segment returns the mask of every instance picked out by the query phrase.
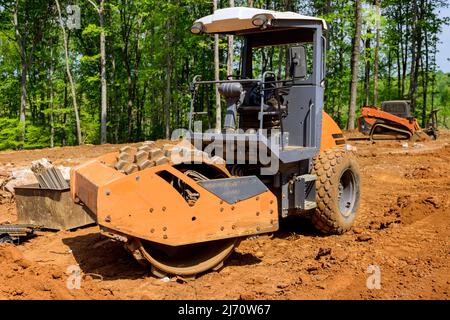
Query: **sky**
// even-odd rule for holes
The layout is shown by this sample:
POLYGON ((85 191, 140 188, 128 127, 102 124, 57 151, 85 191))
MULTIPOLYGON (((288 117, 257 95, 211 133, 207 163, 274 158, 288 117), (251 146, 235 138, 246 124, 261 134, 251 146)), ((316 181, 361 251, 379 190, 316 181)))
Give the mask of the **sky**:
MULTIPOLYGON (((450 72, 450 25, 444 25, 441 32, 439 36, 438 51, 436 59, 437 59, 438 70, 439 69, 446 73, 450 72)), ((445 8, 440 10, 440 17, 450 17, 450 8, 445 8)))

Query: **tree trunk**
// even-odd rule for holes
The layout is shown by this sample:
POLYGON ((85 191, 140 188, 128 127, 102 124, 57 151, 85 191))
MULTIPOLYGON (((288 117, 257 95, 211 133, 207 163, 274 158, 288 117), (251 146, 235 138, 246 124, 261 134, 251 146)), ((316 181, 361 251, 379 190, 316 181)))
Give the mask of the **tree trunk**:
POLYGON ((53 110, 54 106, 53 101, 54 97, 53 86, 53 71, 54 73, 53 64, 53 50, 52 41, 50 41, 50 66, 49 75, 50 95, 50 115, 49 113, 50 121, 50 147, 53 148, 54 146, 54 117, 53 110))
MULTIPOLYGON (((166 88, 165 114, 165 137, 166 139, 170 139, 170 107, 172 94, 171 89, 172 64, 172 59, 170 51, 167 55, 167 68, 166 79, 167 83, 166 88)), ((169 18, 167 25, 168 23, 168 27, 167 29, 169 33, 168 39, 168 47, 170 48, 172 44, 171 41, 171 22, 169 18)))
MULTIPOLYGON (((422 66, 423 96, 422 118, 422 128, 425 128, 426 124, 427 102, 428 87, 429 77, 429 42, 427 30, 425 28, 424 32, 425 52, 425 63, 422 62, 422 66)), ((425 6, 427 6, 427 1, 425 1, 425 6)), ((425 12, 427 11, 425 7, 425 12)))
POLYGON ((166 139, 170 139, 170 114, 171 94, 171 83, 172 65, 172 61, 170 55, 168 55, 167 60, 167 77, 166 98, 166 102, 165 107, 166 105, 165 112, 165 137, 166 139))
POLYGON ((72 97, 73 101, 74 114, 75 114, 76 129, 77 145, 83 144, 81 136, 81 129, 79 116, 76 95, 75 87, 70 69, 69 63, 68 44, 68 40, 64 24, 61 13, 60 5, 58 0, 55 0, 58 12, 60 24, 63 35, 64 44, 65 58, 66 70, 69 81, 71 88, 72 97))
POLYGON ((104 17, 104 4, 105 0, 100 0, 100 5, 98 13, 99 13, 101 33, 100 34, 100 43, 101 65, 101 136, 100 143, 104 145, 107 141, 107 91, 106 68, 106 57, 105 42, 104 17))
MULTIPOLYGON (((389 48, 388 55, 388 63, 387 68, 388 66, 388 72, 387 77, 388 77, 387 81, 388 99, 389 101, 391 98, 391 88, 392 78, 391 74, 392 70, 392 52, 391 48, 389 48)), ((377 96, 378 98, 378 95, 377 96)))
POLYGON ((408 95, 408 99, 411 101, 411 108, 414 115, 416 111, 417 90, 418 76, 421 57, 421 46, 422 44, 421 27, 419 22, 420 18, 419 16, 420 12, 417 3, 413 2, 413 26, 412 33, 411 56, 410 84, 408 95))
POLYGON ((402 93, 401 90, 401 63, 402 43, 401 39, 402 35, 401 28, 399 20, 400 19, 398 13, 396 13, 395 18, 397 22, 398 20, 397 27, 397 31, 399 35, 399 38, 396 44, 397 46, 396 51, 395 49, 396 54, 397 74, 397 98, 401 98, 402 93))
MULTIPOLYGON (((67 140, 67 135, 65 126, 67 119, 67 114, 65 111, 63 114, 63 124, 62 129, 61 144, 63 147, 66 146, 67 140)), ((64 110, 67 110, 68 106, 68 92, 67 77, 67 73, 64 78, 64 100, 63 107, 64 105, 64 110)))
MULTIPOLYGON (((381 7, 380 1, 382 0, 375 0, 374 3, 376 7, 376 14, 377 12, 376 19, 376 34, 374 58, 374 63, 373 86, 373 105, 376 106, 378 102, 378 84, 379 60, 380 38, 380 26, 381 14, 380 5, 381 7)), ((390 86, 390 66, 389 67, 388 82, 388 86, 390 86)), ((389 61, 388 63, 390 64, 390 49, 389 52, 389 61)))
MULTIPOLYGON (((219 35, 215 33, 214 40, 214 57, 215 81, 219 81, 220 80, 220 76, 219 53, 219 35)), ((218 89, 220 85, 216 84, 215 86, 216 108, 216 131, 221 132, 222 121, 221 112, 221 99, 220 94, 218 89)), ((213 11, 215 12, 218 8, 218 0, 213 0, 213 11)))
MULTIPOLYGON (((408 62, 408 53, 409 47, 410 33, 410 29, 409 22, 408 20, 405 24, 405 36, 403 36, 403 30, 400 30, 400 33, 402 36, 403 41, 402 49, 403 47, 402 54, 402 69, 401 90, 401 94, 402 98, 405 96, 406 78, 408 62)), ((409 5, 407 2, 405 10, 405 13, 400 13, 400 15, 404 15, 404 16, 408 17, 410 13, 409 10, 409 5)), ((414 46, 413 43, 412 46, 414 46)))
POLYGON ((354 0, 355 12, 355 33, 352 42, 351 70, 352 76, 350 86, 350 97, 349 114, 348 119, 347 128, 351 130, 355 128, 355 119, 356 105, 357 93, 358 71, 358 65, 360 52, 361 30, 361 0, 354 0))
POLYGON ((365 59, 365 67, 364 88, 364 105, 369 105, 369 101, 370 73, 371 45, 371 42, 369 36, 370 35, 372 31, 368 27, 365 42, 365 47, 364 51, 365 59))
POLYGON ((24 146, 25 142, 25 137, 26 117, 26 108, 27 90, 26 85, 27 87, 27 77, 28 67, 27 63, 22 63, 21 76, 21 92, 20 113, 20 125, 21 137, 22 147, 24 146))
POLYGON ((27 87, 27 81, 28 63, 26 58, 25 45, 24 41, 19 31, 18 16, 18 9, 19 1, 16 2, 13 12, 13 22, 15 29, 15 33, 19 48, 20 55, 21 61, 21 78, 20 87, 21 91, 20 110, 19 120, 20 126, 22 148, 25 143, 26 111, 27 87))
MULTIPOLYGON (((233 70, 234 50, 234 39, 233 35, 229 35, 228 38, 228 46, 227 73, 228 76, 233 74, 233 70)), ((229 0, 229 5, 230 7, 234 7, 235 3, 234 0, 229 0)))

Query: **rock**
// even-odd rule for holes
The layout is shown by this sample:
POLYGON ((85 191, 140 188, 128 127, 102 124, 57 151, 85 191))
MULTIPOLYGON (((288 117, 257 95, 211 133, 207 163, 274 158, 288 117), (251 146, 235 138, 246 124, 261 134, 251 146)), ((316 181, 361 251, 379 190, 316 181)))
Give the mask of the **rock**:
POLYGON ((0 204, 4 204, 9 203, 11 202, 13 197, 12 193, 5 191, 0 190, 0 204))
POLYGON ((432 197, 429 197, 423 200, 424 203, 428 203, 434 206, 434 208, 438 209, 440 206, 439 201, 436 197, 430 196, 432 197))
POLYGON ((264 256, 264 252, 260 251, 257 251, 255 254, 256 257, 259 258, 263 258, 264 256))
POLYGON ((290 286, 290 284, 288 283, 279 283, 281 284, 277 284, 277 288, 282 289, 284 289, 290 286))
POLYGON ((53 167, 52 163, 48 159, 44 158, 38 160, 32 161, 31 170, 32 171, 37 174, 41 174, 45 172, 47 170, 53 167))
POLYGON ((359 235, 356 239, 356 241, 360 242, 364 242, 368 241, 372 239, 372 237, 368 235, 359 235))
POLYGON ((52 278, 55 279, 61 279, 63 275, 63 273, 59 270, 54 270, 52 273, 52 278))
POLYGON ((255 298, 254 294, 249 292, 250 293, 241 293, 239 297, 239 300, 254 300, 255 298))
POLYGON ((327 289, 325 288, 327 287, 323 284, 319 284, 321 285, 316 285, 317 288, 323 290, 327 289))
POLYGON ((11 294, 14 296, 21 296, 24 292, 22 289, 18 288, 19 289, 15 289, 14 292, 13 290, 11 294))
POLYGON ((31 267, 32 263, 29 260, 25 259, 21 259, 16 262, 18 266, 23 267, 21 268, 26 269, 30 267, 31 267))
POLYGON ((320 248, 315 258, 315 260, 319 260, 321 257, 326 256, 331 254, 331 248, 320 248))
POLYGON ((318 267, 316 266, 311 266, 307 268, 306 269, 307 272, 312 273, 318 270, 318 267))
POLYGON ((12 179, 7 183, 6 182, 5 189, 10 192, 14 194, 14 187, 25 185, 38 183, 38 182, 33 172, 28 168, 24 168, 22 169, 14 170, 11 175, 12 179))
POLYGON ((352 230, 354 234, 360 234, 364 231, 363 230, 362 228, 354 227, 352 230))

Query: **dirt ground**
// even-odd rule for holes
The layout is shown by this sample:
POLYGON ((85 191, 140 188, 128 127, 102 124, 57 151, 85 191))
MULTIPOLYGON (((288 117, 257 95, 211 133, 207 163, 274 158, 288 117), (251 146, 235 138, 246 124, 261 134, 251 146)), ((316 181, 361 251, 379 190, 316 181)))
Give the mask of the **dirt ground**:
MULTIPOLYGON (((70 232, 44 233, 17 246, 0 244, 0 299, 450 299, 450 131, 442 133, 438 141, 421 142, 404 148, 401 142, 378 142, 373 145, 365 141, 351 142, 357 149, 356 153, 362 176, 362 197, 358 218, 352 230, 341 236, 322 236, 315 232, 307 220, 291 219, 283 224, 280 232, 244 240, 226 262, 220 271, 207 273, 192 281, 185 282, 175 278, 163 280, 152 277, 148 268, 138 265, 119 243, 104 239, 99 235, 97 227, 89 227, 70 232), (73 265, 79 265, 82 276, 80 289, 68 289, 67 282, 72 283, 67 273, 73 265), (367 289, 368 268, 379 270, 381 277, 381 289, 367 289)), ((31 161, 45 157, 57 164, 72 166, 85 160, 118 149, 117 145, 73 147, 15 152, 0 152, 0 171, 30 165, 31 161)), ((0 205, 0 221, 15 221, 15 203, 4 198, 0 205)))

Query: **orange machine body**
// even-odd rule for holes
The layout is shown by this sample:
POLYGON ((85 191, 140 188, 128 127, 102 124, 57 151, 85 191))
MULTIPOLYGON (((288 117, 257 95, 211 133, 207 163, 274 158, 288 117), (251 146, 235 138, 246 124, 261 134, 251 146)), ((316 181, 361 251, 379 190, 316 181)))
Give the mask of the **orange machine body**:
MULTIPOLYGON (((226 202, 177 169, 177 167, 167 164, 150 168, 127 175, 115 169, 114 165, 119 153, 110 153, 93 160, 89 161, 71 170, 71 195, 86 206, 96 215, 98 223, 104 232, 127 237, 133 237, 172 246, 179 246, 222 239, 233 238, 276 231, 279 227, 278 203, 277 198, 269 189, 255 196, 231 204, 226 202), (176 188, 163 177, 168 175, 176 177, 200 195, 195 204, 189 204, 176 188)), ((328 114, 323 113, 321 152, 328 149, 346 145, 341 130, 328 114)), ((212 166, 224 176, 230 176, 223 165, 202 164, 212 166)), ((233 181, 228 180, 231 191, 233 181)))
POLYGON ((415 118, 403 118, 384 111, 376 107, 372 106, 366 106, 361 109, 362 117, 366 123, 372 126, 378 121, 382 121, 390 123, 402 128, 408 131, 413 135, 416 131, 420 130, 420 126, 415 118))
POLYGON ((325 112, 322 112, 322 130, 321 139, 320 152, 323 152, 329 149, 337 147, 345 147, 345 140, 342 131, 337 124, 332 118, 332 117, 325 112))
POLYGON ((188 177, 171 165, 161 165, 128 175, 123 174, 111 167, 109 161, 115 158, 118 154, 109 154, 80 166, 71 172, 71 188, 73 195, 81 201, 96 214, 100 226, 127 235, 167 245, 176 246, 222 239, 238 237, 270 232, 278 230, 278 209, 277 200, 274 194, 268 190, 256 196, 230 204, 204 188, 195 181, 188 177), (172 175, 181 180, 200 195, 198 201, 193 205, 188 204, 179 192, 161 176, 161 173, 172 175))

